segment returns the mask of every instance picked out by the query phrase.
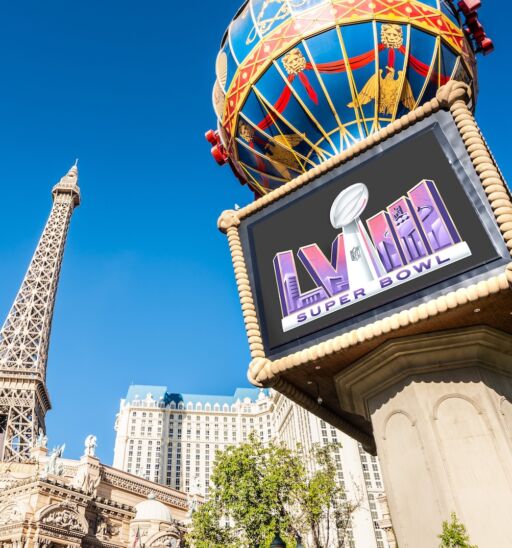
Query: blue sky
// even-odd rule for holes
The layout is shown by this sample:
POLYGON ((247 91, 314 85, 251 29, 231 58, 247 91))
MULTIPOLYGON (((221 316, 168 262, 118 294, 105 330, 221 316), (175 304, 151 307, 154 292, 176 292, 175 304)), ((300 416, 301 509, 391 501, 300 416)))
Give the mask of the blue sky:
MULTIPOLYGON (((3 3, 0 10, 0 65, 4 82, 0 88, 0 315, 3 319, 11 305, 51 207, 50 190, 78 156, 83 202, 72 220, 56 305, 47 378, 53 406, 47 417, 50 445, 67 442, 66 456, 79 457, 87 433, 98 435, 100 457, 107 463, 112 461, 115 413, 130 383, 166 385, 174 391, 230 395, 237 386, 245 386, 249 357, 226 239, 216 229, 216 220, 221 210, 251 201, 250 191, 239 185, 227 168, 220 168, 212 161, 203 132, 215 124, 210 100, 215 56, 223 33, 240 1, 198 2, 111 0, 82 2, 21 0, 3 3)), ((510 59, 509 24, 496 4, 487 0, 480 15, 498 50, 488 58, 479 57, 481 91, 476 116, 506 177, 510 172, 510 59)))

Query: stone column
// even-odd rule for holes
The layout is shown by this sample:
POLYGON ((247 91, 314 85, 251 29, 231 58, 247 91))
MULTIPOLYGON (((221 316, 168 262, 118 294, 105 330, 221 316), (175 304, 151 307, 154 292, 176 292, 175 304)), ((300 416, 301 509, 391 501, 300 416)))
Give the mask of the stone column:
POLYGON ((387 343, 337 375, 335 382, 341 406, 349 411, 365 417, 372 422, 394 529, 399 547, 429 548, 438 546, 442 523, 453 511, 466 526, 472 543, 484 548, 512 546, 512 394, 512 335, 482 326, 433 333, 399 339, 387 343))

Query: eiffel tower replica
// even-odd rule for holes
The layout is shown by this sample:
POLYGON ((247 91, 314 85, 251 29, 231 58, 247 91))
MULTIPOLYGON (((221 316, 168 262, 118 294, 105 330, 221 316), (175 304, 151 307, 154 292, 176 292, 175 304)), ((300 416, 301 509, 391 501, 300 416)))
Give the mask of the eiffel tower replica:
POLYGON ((78 186, 78 171, 75 164, 52 190, 53 204, 49 217, 17 296, 0 332, 0 461, 13 462, 27 462, 31 456, 31 450, 39 437, 46 434, 45 415, 51 406, 46 384, 46 372, 49 341, 55 300, 66 239, 71 217, 75 208, 80 202, 80 190, 78 186))

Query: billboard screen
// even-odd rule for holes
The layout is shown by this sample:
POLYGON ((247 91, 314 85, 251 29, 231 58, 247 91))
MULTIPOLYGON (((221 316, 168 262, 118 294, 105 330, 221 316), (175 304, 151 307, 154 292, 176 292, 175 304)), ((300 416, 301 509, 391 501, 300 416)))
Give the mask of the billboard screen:
POLYGON ((419 124, 403 135, 397 136, 242 221, 240 228, 245 258, 249 270, 266 356, 275 357, 330 337, 344 326, 356 327, 357 323, 404 306, 471 278, 504 262, 506 253, 475 173, 451 118, 441 111, 426 124, 419 124))

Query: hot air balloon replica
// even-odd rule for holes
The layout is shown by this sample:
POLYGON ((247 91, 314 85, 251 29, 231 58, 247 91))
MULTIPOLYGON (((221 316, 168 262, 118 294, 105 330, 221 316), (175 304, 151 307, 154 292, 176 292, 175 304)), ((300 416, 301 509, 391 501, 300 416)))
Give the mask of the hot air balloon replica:
POLYGON ((452 78, 470 84, 475 98, 477 90, 475 50, 492 50, 492 44, 482 31, 478 43, 461 21, 473 2, 461 2, 459 10, 448 0, 248 0, 240 8, 225 33, 216 61, 216 79, 213 90, 213 102, 218 121, 217 131, 207 132, 207 138, 212 143, 214 156, 219 163, 229 163, 240 181, 247 184, 258 197, 265 194, 344 150, 434 97, 438 89, 452 78))

